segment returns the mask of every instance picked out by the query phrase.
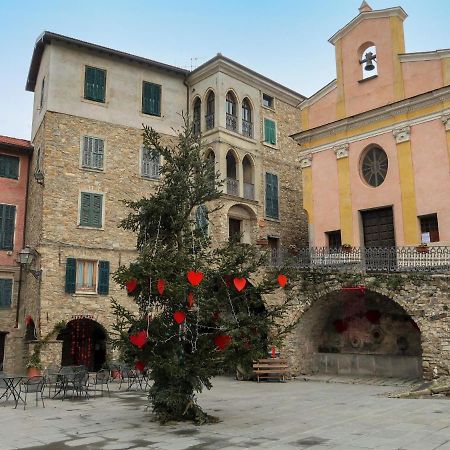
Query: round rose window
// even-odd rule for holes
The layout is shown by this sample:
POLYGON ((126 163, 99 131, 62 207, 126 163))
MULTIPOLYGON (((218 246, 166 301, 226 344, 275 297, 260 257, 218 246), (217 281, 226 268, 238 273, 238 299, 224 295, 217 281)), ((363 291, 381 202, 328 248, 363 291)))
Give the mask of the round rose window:
POLYGON ((386 177, 388 169, 388 159, 386 153, 380 147, 375 147, 368 150, 365 154, 362 161, 361 170, 363 179, 372 187, 376 187, 382 184, 386 177))

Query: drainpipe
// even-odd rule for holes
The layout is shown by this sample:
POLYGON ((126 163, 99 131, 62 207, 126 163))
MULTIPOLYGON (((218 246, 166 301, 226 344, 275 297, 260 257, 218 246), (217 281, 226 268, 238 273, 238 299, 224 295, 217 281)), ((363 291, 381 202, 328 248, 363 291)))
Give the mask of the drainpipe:
POLYGON ((187 96, 186 103, 187 118, 189 119, 190 106, 189 95, 189 86, 186 81, 187 80, 187 76, 184 77, 183 83, 186 87, 187 96))

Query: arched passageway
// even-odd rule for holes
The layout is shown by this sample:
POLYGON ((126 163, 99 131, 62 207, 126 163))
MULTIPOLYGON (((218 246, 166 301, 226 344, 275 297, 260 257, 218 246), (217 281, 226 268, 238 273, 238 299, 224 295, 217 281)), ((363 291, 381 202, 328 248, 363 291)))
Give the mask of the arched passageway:
POLYGON ((58 340, 63 340, 62 357, 61 366, 76 365, 84 365, 91 371, 97 371, 101 369, 106 360, 106 346, 107 334, 103 327, 96 321, 86 318, 71 320, 62 332, 58 336, 58 340))
POLYGON ((333 292, 319 299, 303 314, 297 329, 297 343, 300 353, 300 360, 304 372, 327 374, 412 378, 422 378, 422 357, 421 334, 418 326, 408 313, 398 304, 384 295, 372 291, 344 290, 333 292))

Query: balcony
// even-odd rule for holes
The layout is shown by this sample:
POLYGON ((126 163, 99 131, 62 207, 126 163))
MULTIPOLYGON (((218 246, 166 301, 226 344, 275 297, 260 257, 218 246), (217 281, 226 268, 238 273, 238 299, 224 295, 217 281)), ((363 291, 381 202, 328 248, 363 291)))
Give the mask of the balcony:
POLYGON ((284 264, 303 270, 318 270, 332 272, 369 273, 405 273, 409 272, 430 273, 450 273, 450 247, 444 246, 427 247, 425 251, 419 247, 362 248, 345 248, 333 249, 320 247, 304 248, 292 252, 278 251, 271 255, 270 265, 280 266, 284 264))
POLYGON ((253 138, 253 126, 252 122, 246 121, 247 120, 242 120, 242 135, 251 138, 253 138))
POLYGON ((227 178, 226 180, 227 190, 227 194, 235 196, 238 196, 239 194, 239 181, 233 178, 227 178))
POLYGON ((237 132, 237 117, 231 114, 227 113, 226 116, 226 128, 234 132, 237 132))
POLYGON ((255 196, 254 195, 254 184, 244 182, 243 184, 244 190, 244 198, 250 200, 254 200, 255 196))
POLYGON ((214 115, 214 113, 207 115, 205 117, 206 130, 210 130, 214 128, 215 124, 214 115))

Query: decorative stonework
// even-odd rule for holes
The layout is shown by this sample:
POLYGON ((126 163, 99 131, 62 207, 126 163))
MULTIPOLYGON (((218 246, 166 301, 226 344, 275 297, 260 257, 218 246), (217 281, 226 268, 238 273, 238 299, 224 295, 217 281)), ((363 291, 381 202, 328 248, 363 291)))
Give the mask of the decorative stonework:
POLYGON ((348 157, 349 153, 349 144, 347 143, 339 145, 333 147, 333 151, 335 152, 337 160, 338 159, 340 159, 348 157))
POLYGON ((404 142, 406 142, 410 140, 410 130, 411 130, 410 126, 404 126, 406 127, 398 128, 393 130, 393 134, 397 144, 404 142))
POLYGON ((300 167, 303 169, 311 166, 312 164, 312 155, 308 155, 304 157, 303 157, 300 162, 300 167))
POLYGON ((445 127, 445 129, 446 131, 450 131, 450 114, 444 114, 441 118, 442 121, 445 127))

